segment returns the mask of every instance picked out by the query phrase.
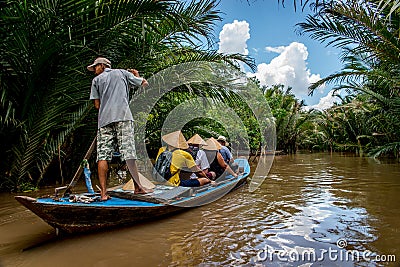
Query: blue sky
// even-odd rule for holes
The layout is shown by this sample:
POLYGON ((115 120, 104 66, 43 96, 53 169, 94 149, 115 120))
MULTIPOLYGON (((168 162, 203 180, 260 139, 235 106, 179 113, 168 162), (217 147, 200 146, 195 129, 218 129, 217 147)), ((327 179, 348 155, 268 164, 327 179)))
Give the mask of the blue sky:
POLYGON ((250 4, 245 0, 220 0, 218 8, 222 13, 223 20, 215 26, 215 36, 218 48, 222 53, 242 53, 247 54, 255 59, 258 69, 254 75, 265 85, 280 83, 292 86, 295 94, 299 99, 304 99, 307 105, 322 108, 326 108, 336 100, 330 96, 331 84, 316 91, 312 97, 307 96, 307 87, 311 82, 340 70, 339 50, 332 47, 328 47, 312 39, 307 35, 300 35, 295 32, 295 24, 304 21, 308 10, 302 12, 300 6, 295 13, 293 6, 293 1, 286 1, 285 8, 276 0, 250 0, 250 4))

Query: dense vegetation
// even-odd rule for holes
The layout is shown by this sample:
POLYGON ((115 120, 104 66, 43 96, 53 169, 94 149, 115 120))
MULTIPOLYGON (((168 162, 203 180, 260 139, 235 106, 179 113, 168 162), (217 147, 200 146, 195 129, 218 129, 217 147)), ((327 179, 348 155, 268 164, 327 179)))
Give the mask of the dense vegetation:
MULTIPOLYGON (((392 155, 398 158, 400 150, 400 123, 399 119, 400 111, 400 19, 399 7, 397 1, 332 1, 328 3, 321 3, 315 6, 315 15, 309 16, 305 22, 299 24, 301 31, 309 34, 313 38, 327 44, 342 48, 342 59, 344 66, 342 70, 329 76, 314 84, 310 88, 310 93, 323 83, 336 83, 336 90, 345 89, 349 94, 341 104, 330 109, 316 114, 316 121, 314 127, 315 134, 310 136, 316 140, 321 140, 313 144, 324 148, 356 151, 360 153, 367 152, 372 156, 392 155)), ((310 144, 314 143, 309 140, 305 139, 310 144)))
POLYGON ((0 13, 0 82, 1 86, 0 103, 1 150, 4 156, 0 164, 0 188, 22 190, 31 185, 37 186, 50 173, 52 177, 71 177, 96 133, 96 113, 88 99, 92 75, 85 68, 97 56, 105 56, 111 59, 114 68, 122 68, 135 67, 145 77, 175 64, 193 61, 222 61, 232 65, 231 59, 237 59, 252 66, 252 61, 241 55, 222 55, 211 49, 212 33, 212 26, 220 17, 215 0, 193 1, 186 4, 176 1, 160 0, 122 1, 98 0, 49 1, 45 0, 25 1, 10 1, 2 2, 0 13))
MULTIPOLYGON (((0 121, 0 148, 4 155, 0 164, 0 190, 23 190, 38 186, 42 182, 64 182, 72 176, 76 167, 95 135, 96 129, 96 112, 88 98, 92 74, 87 72, 85 68, 97 55, 106 56, 112 60, 114 68, 135 67, 146 77, 179 63, 198 61, 221 62, 237 67, 236 61, 241 61, 254 69, 252 60, 242 55, 222 55, 213 50, 213 24, 221 18, 215 0, 183 2, 174 0, 128 0, 124 1, 92 0, 51 1, 43 0, 28 1, 8 0, 0 4, 0 121)), ((349 94, 341 103, 325 111, 303 111, 304 103, 296 98, 285 85, 277 85, 270 88, 260 88, 270 106, 275 121, 277 138, 277 149, 289 153, 294 153, 299 149, 334 151, 352 151, 373 156, 399 156, 400 142, 400 123, 398 119, 400 111, 399 72, 400 57, 399 30, 399 9, 395 1, 316 1, 311 4, 316 12, 298 25, 300 31, 323 43, 342 48, 343 69, 312 85, 310 92, 325 82, 336 84, 336 90, 345 89, 349 94)), ((249 137, 251 150, 257 150, 262 136, 255 130, 257 122, 249 110, 236 95, 221 88, 213 88, 203 85, 176 88, 159 102, 148 119, 146 129, 150 151, 155 149, 160 126, 173 106, 185 100, 201 96, 226 104, 237 112, 243 121, 249 137)), ((184 129, 186 136, 198 132, 205 136, 228 134, 217 120, 204 118, 191 121, 184 129)), ((239 142, 233 134, 231 140, 239 142)))

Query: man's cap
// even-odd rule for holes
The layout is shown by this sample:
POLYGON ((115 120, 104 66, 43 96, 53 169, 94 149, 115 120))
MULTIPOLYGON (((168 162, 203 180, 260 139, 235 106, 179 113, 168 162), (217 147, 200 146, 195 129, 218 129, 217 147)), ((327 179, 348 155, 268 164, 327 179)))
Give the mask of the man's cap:
POLYGON ((218 141, 222 141, 226 142, 226 137, 225 137, 221 135, 220 135, 217 140, 218 141))
POLYGON ((221 149, 222 147, 220 143, 212 137, 210 138, 206 141, 207 146, 202 149, 206 150, 214 150, 216 151, 221 149))
POLYGON ((187 142, 189 144, 193 144, 202 145, 204 146, 208 144, 199 136, 201 135, 196 134, 190 138, 187 142))
POLYGON ((186 149, 189 147, 185 138, 181 132, 181 131, 177 130, 179 131, 172 132, 163 136, 162 135, 162 140, 169 145, 176 148, 182 149, 186 149))
POLYGON ((99 58, 96 58, 92 65, 87 66, 87 69, 90 71, 95 71, 95 68, 94 67, 99 64, 104 64, 108 67, 111 68, 111 61, 106 58, 102 57, 97 57, 99 58))

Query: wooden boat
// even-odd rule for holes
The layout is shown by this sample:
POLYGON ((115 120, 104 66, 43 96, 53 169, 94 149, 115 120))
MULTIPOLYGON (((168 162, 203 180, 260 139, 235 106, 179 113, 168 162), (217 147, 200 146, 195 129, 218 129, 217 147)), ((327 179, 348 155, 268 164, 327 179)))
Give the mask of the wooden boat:
POLYGON ((153 193, 142 195, 137 195, 130 191, 120 188, 107 191, 113 198, 106 201, 92 201, 96 198, 100 198, 98 194, 76 194, 60 198, 50 197, 34 198, 26 196, 15 196, 16 200, 26 207, 50 225, 55 228, 57 232, 73 233, 95 231, 114 227, 130 225, 137 222, 157 218, 198 206, 210 203, 218 199, 244 183, 245 183, 250 171, 250 167, 246 159, 235 159, 241 172, 237 178, 230 175, 218 179, 214 185, 209 184, 204 186, 191 188, 178 186, 156 185, 153 193))

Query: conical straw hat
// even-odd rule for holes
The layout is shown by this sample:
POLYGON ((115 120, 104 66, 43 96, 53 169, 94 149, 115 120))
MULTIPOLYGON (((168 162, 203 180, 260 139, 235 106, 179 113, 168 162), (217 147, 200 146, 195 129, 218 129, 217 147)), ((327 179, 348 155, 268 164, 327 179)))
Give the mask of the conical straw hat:
POLYGON ((188 145, 185 138, 181 132, 182 131, 176 131, 162 136, 162 140, 172 147, 174 147, 182 149, 187 149, 188 147, 188 145))
POLYGON ((189 144, 205 145, 207 145, 207 143, 199 136, 201 135, 196 134, 190 138, 187 142, 189 144))
POLYGON ((220 142, 218 142, 212 137, 210 138, 206 141, 207 146, 202 149, 209 150, 218 150, 222 148, 221 144, 218 143, 220 142))

